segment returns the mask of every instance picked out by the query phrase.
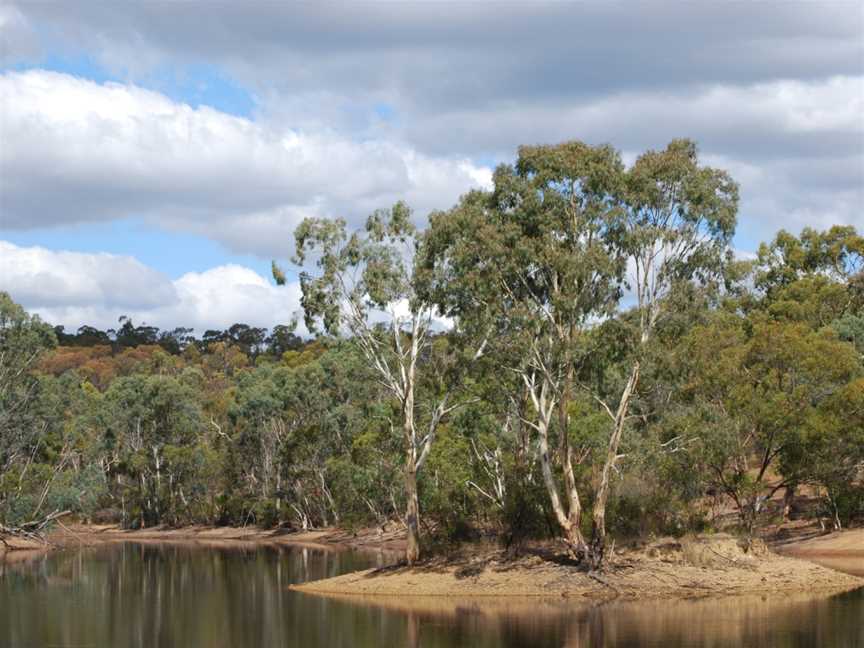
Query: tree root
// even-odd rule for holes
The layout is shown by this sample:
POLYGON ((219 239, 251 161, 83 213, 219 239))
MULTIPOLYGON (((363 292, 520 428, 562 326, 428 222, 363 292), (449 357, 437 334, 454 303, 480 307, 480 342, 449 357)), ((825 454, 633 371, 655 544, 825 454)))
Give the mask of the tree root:
POLYGON ((620 593, 619 589, 601 577, 595 572, 593 570, 588 572, 587 571, 587 576, 592 579, 610 589, 615 592, 616 596, 621 594, 620 593))

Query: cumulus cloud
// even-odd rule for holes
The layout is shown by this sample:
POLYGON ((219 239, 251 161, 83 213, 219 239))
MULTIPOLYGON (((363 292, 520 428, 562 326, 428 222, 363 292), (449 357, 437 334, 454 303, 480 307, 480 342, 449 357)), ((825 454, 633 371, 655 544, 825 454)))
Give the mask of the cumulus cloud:
POLYGON ((319 101, 313 106, 296 105, 299 111, 312 115, 326 95, 371 99, 385 95, 403 110, 436 113, 444 106, 481 108, 507 99, 580 97, 610 93, 621 89, 670 88, 698 84, 754 83, 777 78, 816 78, 837 74, 860 74, 864 65, 864 14, 856 2, 730 3, 670 3, 657 0, 624 6, 602 2, 560 3, 469 2, 355 3, 335 12, 326 5, 265 3, 208 5, 204 12, 199 3, 113 5, 86 0, 70 5, 21 4, 21 12, 38 23, 54 27, 54 40, 61 38, 70 50, 85 48, 110 65, 119 66, 133 73, 156 62, 199 61, 219 64, 259 89, 291 90, 290 95, 317 94, 319 101))
POLYGON ((466 159, 433 158, 391 141, 358 141, 328 132, 309 133, 268 127, 205 107, 194 108, 133 85, 113 83, 100 84, 57 73, 36 70, 0 76, 3 114, 0 124, 0 174, 3 178, 0 217, 5 228, 18 229, 117 219, 128 216, 143 217, 166 227, 190 229, 216 238, 235 250, 267 256, 285 253, 294 226, 306 215, 342 216, 355 221, 375 209, 405 197, 421 212, 450 202, 489 174, 466 159))
POLYGON ((288 324, 297 313, 300 302, 300 283, 288 283, 282 287, 277 287, 253 270, 242 266, 232 264, 213 268, 201 273, 192 272, 185 274, 173 282, 179 298, 177 304, 165 308, 142 312, 142 317, 150 321, 162 321, 166 327, 169 322, 184 322, 202 332, 207 328, 225 328, 237 322, 270 328, 277 324, 288 324))
MULTIPOLYGON (((291 232, 303 216, 346 217, 353 225, 372 210, 406 198, 421 220, 430 209, 449 207, 467 188, 490 185, 492 161, 513 159, 518 144, 578 139, 617 146, 627 161, 678 136, 696 139, 706 162, 730 171, 742 187, 737 246, 750 249, 779 230, 844 223, 864 228, 864 17, 859 2, 721 3, 566 3, 434 2, 353 4, 339 9, 314 4, 234 3, 114 4, 84 0, 74 3, 7 3, 0 7, 0 60, 8 66, 0 81, 0 230, 12 231, 136 217, 164 229, 192 232, 221 242, 235 252, 281 257, 291 254, 291 232), (250 117, 238 117, 204 105, 195 108, 155 91, 165 70, 193 76, 202 64, 255 98, 250 117), (82 57, 95 69, 124 83, 98 83, 34 68, 41 63, 82 57)), ((210 294, 226 312, 276 308, 267 289, 233 265, 186 277, 193 290, 146 269, 126 272, 134 260, 124 257, 111 267, 115 277, 136 274, 152 287, 153 303, 126 304, 108 279, 86 287, 76 274, 47 273, 58 293, 29 275, 13 274, 18 292, 46 309, 81 309, 79 321, 93 321, 126 306, 168 324, 217 317, 195 295, 210 294), (238 287, 230 297, 206 289, 221 282, 238 287)))
POLYGON ((25 304, 38 304, 42 306, 63 308, 71 305, 86 306, 100 305, 110 309, 152 307, 176 304, 178 298, 174 287, 166 276, 130 257, 104 253, 88 254, 50 250, 39 247, 20 247, 0 240, 0 289, 11 292, 25 304))
POLYGON ((250 268, 232 264, 215 267, 203 272, 190 272, 174 280, 128 256, 57 251, 36 247, 21 247, 0 240, 0 289, 10 293, 12 298, 47 321, 74 330, 84 323, 105 328, 116 326, 120 315, 128 315, 137 323, 145 323, 165 328, 183 326, 194 327, 198 335, 211 328, 224 328, 238 322, 267 327, 290 322, 299 308, 300 294, 299 284, 293 282, 279 288, 250 268))
POLYGON ((758 161, 792 157, 825 157, 864 153, 864 125, 860 117, 864 109, 864 76, 836 76, 810 81, 780 80, 748 85, 720 85, 695 87, 676 92, 660 91, 627 92, 569 103, 547 103, 529 100, 520 104, 502 105, 488 111, 442 111, 432 125, 412 135, 410 139, 422 142, 424 148, 435 150, 447 145, 448 136, 484 150, 494 148, 504 132, 513 140, 513 146, 521 142, 556 142, 576 136, 590 141, 614 143, 619 148, 641 150, 662 145, 676 137, 688 136, 696 138, 705 149, 717 154, 758 161))

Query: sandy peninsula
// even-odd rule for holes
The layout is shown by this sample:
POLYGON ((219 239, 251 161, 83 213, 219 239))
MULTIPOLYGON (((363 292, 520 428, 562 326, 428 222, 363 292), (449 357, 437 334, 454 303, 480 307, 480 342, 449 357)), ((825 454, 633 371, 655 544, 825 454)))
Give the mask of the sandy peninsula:
POLYGON ((174 529, 162 527, 126 531, 114 525, 59 524, 48 537, 50 544, 11 538, 0 544, 0 558, 8 562, 29 559, 51 549, 125 542, 173 544, 207 547, 266 545, 293 545, 331 551, 354 549, 387 552, 392 566, 368 570, 291 586, 298 591, 319 595, 399 598, 408 597, 539 597, 586 600, 688 598, 724 595, 758 595, 781 592, 790 593, 836 592, 864 587, 864 528, 786 543, 778 554, 761 543, 747 553, 733 537, 723 534, 679 539, 667 538, 617 551, 604 571, 594 574, 573 563, 550 543, 529 547, 516 558, 494 545, 468 545, 445 556, 432 557, 410 568, 399 562, 404 545, 404 533, 396 526, 349 531, 333 528, 305 531, 271 529, 193 526, 174 529), (831 558, 843 561, 844 573, 811 562, 811 558, 832 566, 831 558), (861 560, 862 570, 848 570, 849 560, 861 560))
POLYGON ((432 559, 412 567, 401 565, 363 571, 293 586, 295 590, 314 594, 398 597, 414 596, 433 597, 492 597, 509 596, 587 599, 684 598, 724 595, 762 594, 782 592, 827 592, 864 588, 864 579, 827 568, 799 558, 778 555, 761 545, 746 553, 732 537, 721 535, 695 538, 659 540, 647 546, 619 552, 604 571, 592 573, 569 562, 565 556, 543 551, 530 551, 519 558, 510 558, 502 551, 494 550, 456 557, 432 559))

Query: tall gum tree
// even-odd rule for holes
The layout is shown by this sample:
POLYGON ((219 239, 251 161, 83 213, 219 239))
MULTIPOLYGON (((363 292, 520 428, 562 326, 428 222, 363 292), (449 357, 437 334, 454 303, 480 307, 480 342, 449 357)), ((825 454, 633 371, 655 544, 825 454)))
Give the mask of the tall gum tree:
POLYGON ((605 555, 607 501, 632 401, 638 387, 642 353, 664 311, 666 300, 676 283, 709 279, 721 269, 734 228, 738 201, 737 186, 725 172, 699 165, 694 143, 676 139, 663 152, 647 151, 627 170, 612 146, 592 146, 576 141, 553 146, 520 147, 516 164, 497 168, 492 192, 470 192, 450 211, 432 215, 425 265, 437 267, 434 300, 465 334, 491 339, 493 345, 510 345, 508 370, 517 372, 533 408, 525 422, 537 432, 539 462, 553 512, 573 555, 599 567, 605 555), (574 471, 574 452, 570 440, 569 405, 575 388, 588 390, 612 420, 592 507, 592 542, 586 543, 581 530, 582 504, 574 471), (580 368, 592 362, 586 341, 598 323, 614 316, 627 289, 632 293, 638 333, 626 377, 614 400, 576 380, 580 368), (523 351, 513 363, 513 346, 523 351), (557 432, 557 448, 551 443, 557 432))
MULTIPOLYGON (((33 450, 40 442, 40 429, 33 411, 33 403, 37 395, 39 382, 31 373, 42 353, 56 346, 56 337, 50 326, 44 323, 36 316, 31 316, 5 292, 0 291, 0 478, 17 472, 16 481, 21 484, 31 463, 29 459, 33 450)), ((0 488, 0 532, 10 516, 11 494, 0 488)))
MULTIPOLYGON (((364 230, 348 234, 344 220, 305 219, 295 232, 296 262, 303 265, 311 255, 317 272, 301 271, 302 304, 307 328, 312 332, 322 329, 332 335, 346 336, 355 342, 381 383, 399 403, 405 456, 404 483, 406 501, 407 561, 414 564, 420 556, 420 512, 417 477, 428 457, 441 420, 456 406, 450 404, 448 392, 432 394, 422 429, 417 397, 423 356, 432 348, 431 334, 435 307, 416 290, 415 263, 418 239, 409 208, 400 201, 392 209, 375 211, 368 219, 364 230)), ((274 277, 279 284, 284 283, 284 275, 274 263, 274 277)))
POLYGON ((623 166, 617 153, 609 146, 592 147, 578 141, 554 146, 521 147, 516 165, 503 165, 495 171, 493 192, 472 192, 450 211, 433 215, 425 249, 427 266, 436 265, 435 300, 463 334, 490 341, 490 355, 498 360, 502 370, 516 373, 523 393, 513 398, 517 403, 524 398, 532 405, 520 416, 535 432, 542 477, 555 518, 573 555, 583 559, 589 550, 581 531, 582 505, 574 469, 578 459, 570 440, 568 415, 582 339, 594 321, 609 317, 615 311, 625 266, 623 255, 614 243, 623 214, 615 196, 622 190, 623 166))
POLYGON ((600 400, 612 421, 612 428, 593 506, 591 555, 595 566, 604 560, 606 540, 606 511, 612 473, 619 459, 619 448, 629 415, 630 407, 639 383, 642 355, 656 328, 659 318, 664 316, 670 302, 668 298, 677 284, 682 282, 715 280, 721 275, 724 263, 732 258, 729 246, 735 229, 738 203, 738 186, 725 171, 700 165, 695 142, 683 139, 673 141, 663 151, 647 151, 624 174, 620 199, 622 217, 619 224, 617 244, 626 257, 629 273, 628 285, 636 300, 638 338, 629 373, 616 404, 600 400))

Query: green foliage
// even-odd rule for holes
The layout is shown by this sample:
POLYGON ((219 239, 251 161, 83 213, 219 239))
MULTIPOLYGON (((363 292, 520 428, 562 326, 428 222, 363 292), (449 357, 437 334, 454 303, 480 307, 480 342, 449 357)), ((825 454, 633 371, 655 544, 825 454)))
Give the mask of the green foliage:
POLYGON ((864 270, 864 239, 853 227, 836 225, 822 232, 806 227, 798 238, 782 229, 771 243, 759 245, 759 263, 755 286, 769 294, 804 277, 822 273, 836 281, 847 279, 864 270))
POLYGON ((848 312, 832 322, 831 327, 836 331, 839 338, 852 343, 859 354, 864 355, 864 312, 857 314, 848 312))
MULTIPOLYGON (((295 262, 302 265, 310 254, 315 254, 315 264, 319 271, 316 276, 306 271, 300 273, 302 295, 301 300, 307 329, 314 332, 320 329, 332 335, 339 335, 345 325, 357 327, 356 318, 366 319, 370 311, 383 310, 402 299, 412 299, 411 268, 415 230, 410 218, 411 213, 406 204, 399 202, 391 210, 378 210, 368 218, 364 232, 347 233, 345 220, 305 219, 294 232, 296 251, 295 262)), ((274 279, 284 282, 284 276, 274 262, 274 279)))
MULTIPOLYGON (((564 528, 551 494, 571 501, 563 519, 587 534, 598 509, 605 506, 609 532, 622 538, 701 531, 727 523, 719 512, 733 505, 739 526, 749 535, 780 510, 773 496, 804 487, 820 496, 824 515, 838 527, 864 519, 864 240, 851 226, 776 235, 752 262, 736 262, 728 255, 738 202, 737 186, 725 172, 701 165, 693 142, 678 140, 625 166, 614 148, 577 142, 520 148, 517 161, 496 168, 491 191, 470 191, 449 211, 432 214, 430 228, 419 232, 405 203, 372 213, 363 229, 350 233, 344 220, 307 219, 295 233, 305 316, 314 340, 300 340, 291 322, 267 330, 240 323, 193 338, 190 329, 159 330, 122 318, 116 331, 83 326, 74 334, 51 328, 0 292, 0 524, 21 524, 59 510, 133 526, 215 523, 305 526, 379 524, 408 517, 414 476, 424 526, 437 542, 452 543, 492 530, 516 550, 528 538, 555 537, 564 528), (432 323, 439 314, 449 318, 453 328, 438 332, 432 323)), ((273 264, 274 281, 284 285, 287 276, 273 264)))
POLYGON ((56 339, 52 328, 35 316, 29 315, 4 292, 0 292, 0 523, 27 521, 41 509, 39 498, 28 497, 29 489, 25 489, 25 483, 30 484, 38 467, 29 472, 28 467, 40 443, 40 421, 35 415, 34 403, 39 396, 39 382, 31 373, 41 355, 56 344, 56 339))

